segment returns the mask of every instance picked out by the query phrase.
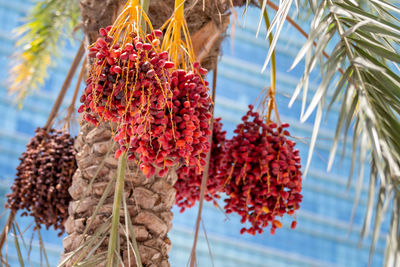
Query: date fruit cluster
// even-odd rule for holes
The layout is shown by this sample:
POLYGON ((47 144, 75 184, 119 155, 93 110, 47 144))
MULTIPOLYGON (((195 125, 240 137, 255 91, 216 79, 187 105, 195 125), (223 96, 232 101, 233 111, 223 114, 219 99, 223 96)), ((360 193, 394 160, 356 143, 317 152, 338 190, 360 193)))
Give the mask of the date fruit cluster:
MULTIPOLYGON (((264 228, 271 225, 271 234, 275 232, 276 228, 280 228, 282 224, 276 217, 281 217, 286 213, 291 215, 297 210, 302 199, 301 190, 301 176, 299 151, 294 149, 295 143, 286 138, 291 134, 285 129, 290 126, 285 123, 278 127, 275 123, 266 124, 257 112, 253 112, 253 106, 249 105, 249 110, 235 130, 235 135, 232 139, 225 142, 224 157, 220 166, 220 173, 225 179, 224 191, 227 195, 225 209, 227 213, 235 212, 241 216, 241 222, 250 224, 249 228, 242 228, 241 233, 247 232, 251 234, 262 233, 264 228)), ((292 228, 296 227, 296 221, 292 222, 292 228)))
MULTIPOLYGON (((204 197, 206 201, 215 201, 220 198, 220 195, 223 190, 224 181, 222 176, 217 174, 219 171, 219 167, 223 154, 222 150, 226 139, 226 131, 222 131, 222 127, 221 118, 214 118, 210 160, 208 174, 207 185, 204 197)), ((203 174, 197 174, 193 167, 190 168, 183 166, 177 169, 178 179, 175 185, 176 193, 176 205, 180 208, 180 212, 184 212, 186 208, 190 208, 194 206, 196 202, 200 199, 200 191, 203 174)))
POLYGON ((26 146, 26 150, 20 158, 20 164, 17 168, 17 174, 11 189, 11 193, 6 195, 8 199, 5 207, 15 211, 24 209, 27 210, 20 215, 24 216, 31 215, 37 223, 43 225, 48 229, 51 225, 56 229, 60 230, 60 236, 64 231, 64 222, 68 216, 68 206, 71 199, 68 190, 72 182, 72 177, 77 167, 75 159, 75 152, 73 146, 74 140, 68 133, 61 131, 52 129, 48 132, 43 128, 36 128, 35 135, 26 146))
POLYGON ((114 153, 117 158, 124 152, 128 153, 128 159, 137 160, 141 170, 148 177, 156 173, 160 176, 164 176, 168 171, 170 167, 178 163, 194 169, 198 174, 202 171, 206 163, 205 158, 210 148, 208 138, 212 132, 209 128, 211 100, 208 94, 208 82, 203 80, 203 76, 208 72, 196 62, 191 70, 175 69, 173 62, 168 61, 169 56, 167 51, 160 51, 159 43, 163 32, 155 30, 144 38, 131 36, 132 41, 119 45, 107 32, 112 28, 100 29, 101 36, 90 49, 89 56, 93 58, 91 73, 84 93, 81 98, 82 104, 78 111, 85 112, 84 119, 96 125, 101 121, 108 121, 117 123, 114 139, 121 147, 114 153))

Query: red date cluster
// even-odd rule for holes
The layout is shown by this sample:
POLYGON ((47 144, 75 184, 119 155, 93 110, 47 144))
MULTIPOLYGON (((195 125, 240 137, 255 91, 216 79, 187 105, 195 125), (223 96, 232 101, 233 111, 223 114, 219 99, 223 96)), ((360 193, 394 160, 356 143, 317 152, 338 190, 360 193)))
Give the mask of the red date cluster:
MULTIPOLYGON (((221 160, 223 156, 223 151, 222 151, 226 138, 226 131, 222 131, 222 127, 221 118, 215 118, 213 125, 213 135, 211 147, 210 163, 208 173, 207 185, 205 193, 205 201, 215 201, 220 198, 220 194, 223 190, 224 181, 222 176, 217 174, 221 160)), ((177 182, 175 183, 176 195, 176 205, 180 207, 180 212, 184 212, 185 209, 193 207, 200 197, 200 191, 203 174, 197 174, 193 167, 182 166, 177 170, 178 178, 177 182)))
MULTIPOLYGON (((168 88, 167 77, 165 70, 174 66, 173 62, 167 62, 168 54, 166 53, 160 55, 154 51, 153 41, 156 45, 159 41, 156 36, 161 36, 162 32, 156 31, 146 36, 149 42, 143 42, 142 38, 136 37, 131 42, 125 43, 121 48, 119 43, 114 41, 107 33, 111 28, 110 26, 105 29, 101 28, 100 33, 103 37, 99 37, 95 43, 89 49, 89 57, 94 59, 91 68, 90 75, 86 82, 87 84, 85 91, 80 100, 83 104, 79 108, 78 112, 85 112, 84 119, 96 125, 101 121, 106 121, 119 122, 132 116, 137 105, 144 107, 150 100, 149 96, 157 97, 161 94, 165 94, 168 88)), ((143 116, 147 115, 144 110, 143 116)), ((165 100, 163 95, 162 100, 165 100)))
POLYGON ((145 174, 152 175, 155 171, 155 167, 160 168, 159 176, 164 176, 167 172, 170 166, 179 161, 185 166, 191 167, 196 173, 200 173, 206 164, 205 158, 210 148, 208 138, 211 133, 209 126, 209 122, 211 118, 210 107, 211 101, 207 93, 207 82, 203 81, 200 74, 200 69, 187 72, 181 69, 171 71, 170 82, 172 96, 167 103, 171 104, 164 110, 157 110, 156 106, 160 103, 155 99, 149 113, 154 115, 145 122, 141 122, 139 116, 130 122, 124 124, 124 131, 129 131, 130 128, 133 133, 143 132, 144 134, 138 135, 134 138, 130 137, 130 146, 129 151, 133 157, 136 153, 140 155, 141 162, 140 167, 145 174))
MULTIPOLYGON (((301 190, 301 176, 299 151, 294 149, 295 143, 287 139, 290 134, 285 128, 290 127, 286 123, 278 127, 275 123, 265 124, 257 112, 253 112, 253 108, 250 104, 250 109, 242 119, 242 123, 237 126, 233 139, 226 141, 224 149, 224 157, 220 166, 220 173, 225 179, 224 191, 227 195, 225 209, 227 213, 237 212, 241 217, 241 223, 250 223, 250 228, 241 228, 241 233, 247 232, 251 234, 262 233, 264 228, 271 224, 271 234, 283 225, 276 217, 281 217, 286 213, 291 215, 297 210, 302 199, 301 190)), ((296 227, 296 221, 292 222, 292 228, 296 227)))
POLYGON ((90 49, 90 57, 95 58, 85 91, 81 98, 82 105, 78 111, 85 112, 84 119, 96 125, 101 121, 107 121, 116 122, 117 127, 114 139, 120 146, 115 155, 118 159, 122 152, 127 151, 129 159, 134 160, 138 155, 140 168, 147 177, 154 175, 158 169, 158 175, 163 176, 168 172, 169 167, 179 162, 186 166, 194 168, 196 172, 200 173, 206 163, 204 159, 210 147, 208 137, 211 133, 209 128, 211 99, 208 94, 208 83, 201 78, 208 72, 196 63, 191 71, 186 71, 181 69, 173 70, 175 64, 167 60, 169 56, 166 51, 160 51, 159 45, 162 32, 157 29, 143 39, 137 36, 129 37, 133 40, 121 46, 108 35, 109 27, 100 31, 101 36, 90 49))

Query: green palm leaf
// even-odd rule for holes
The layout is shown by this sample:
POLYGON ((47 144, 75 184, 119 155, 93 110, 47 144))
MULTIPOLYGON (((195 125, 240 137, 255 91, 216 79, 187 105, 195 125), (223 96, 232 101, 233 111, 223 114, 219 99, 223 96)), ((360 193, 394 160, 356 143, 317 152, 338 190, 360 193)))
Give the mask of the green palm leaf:
POLYGON ((379 235, 380 226, 385 215, 385 203, 392 203, 392 221, 387 246, 386 263, 396 263, 399 252, 398 239, 399 235, 398 230, 399 219, 397 207, 400 196, 400 94, 400 79, 397 65, 400 59, 398 48, 400 28, 397 17, 400 13, 400 9, 395 5, 382 0, 357 1, 341 0, 322 0, 318 7, 312 6, 315 12, 311 26, 309 38, 294 61, 293 67, 305 58, 305 71, 293 95, 291 103, 303 92, 301 118, 302 122, 309 118, 317 107, 317 112, 309 156, 305 169, 308 170, 321 119, 322 109, 329 100, 328 110, 335 102, 341 105, 333 144, 328 164, 328 170, 332 167, 338 145, 343 135, 346 144, 349 127, 353 126, 353 150, 351 174, 355 165, 356 154, 359 150, 359 173, 354 207, 352 213, 352 223, 363 183, 364 167, 368 159, 371 161, 368 205, 361 237, 365 237, 369 231, 372 219, 372 212, 378 185, 379 191, 375 211, 375 218, 371 248, 371 258, 379 235), (306 103, 309 96, 308 86, 310 74, 320 62, 322 76, 320 85, 314 93, 307 108, 306 103), (322 52, 329 44, 334 44, 330 59, 324 59, 322 52), (339 68, 346 69, 335 84, 339 68), (312 48, 313 42, 316 42, 316 48, 312 48), (333 89, 333 94, 327 92, 333 89), (332 95, 330 100, 327 95, 332 95))
POLYGON ((13 56, 12 67, 10 73, 10 79, 9 92, 17 94, 17 100, 21 106, 24 97, 44 83, 44 81, 47 76, 47 70, 52 61, 52 57, 58 54, 63 46, 66 40, 70 39, 72 31, 78 24, 78 20, 80 12, 78 1, 52 0, 38 1, 30 13, 26 18, 26 23, 15 30, 19 39, 15 46, 17 51, 13 56))

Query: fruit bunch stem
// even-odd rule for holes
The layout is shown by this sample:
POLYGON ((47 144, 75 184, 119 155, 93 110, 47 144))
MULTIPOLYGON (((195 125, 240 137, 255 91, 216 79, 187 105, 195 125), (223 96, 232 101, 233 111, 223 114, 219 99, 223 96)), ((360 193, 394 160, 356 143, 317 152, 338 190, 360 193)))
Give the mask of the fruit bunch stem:
POLYGON ((60 107, 74 75, 84 54, 85 49, 83 43, 84 42, 82 42, 76 55, 71 66, 63 84, 61 89, 53 106, 47 121, 44 127, 47 131, 49 131, 57 115, 58 111, 60 107))
MULTIPOLYGON (((271 85, 268 93, 269 97, 268 105, 267 118, 267 123, 271 122, 271 118, 272 110, 274 110, 277 122, 279 122, 280 121, 275 98, 276 88, 276 60, 275 51, 272 52, 271 61, 271 85)), ((270 22, 267 10, 265 9, 263 13, 264 18, 267 30, 270 28, 270 22)), ((269 43, 271 45, 273 40, 273 36, 271 32, 268 37, 269 43)), ((262 0, 260 0, 260 4, 262 4, 262 0)))
POLYGON ((174 62, 177 67, 179 66, 185 69, 193 65, 195 58, 193 46, 188 28, 186 21, 184 17, 184 4, 185 0, 175 0, 175 10, 172 17, 165 22, 161 29, 166 29, 162 45, 162 50, 169 52, 171 61, 174 62), (183 38, 181 35, 183 32, 183 38))

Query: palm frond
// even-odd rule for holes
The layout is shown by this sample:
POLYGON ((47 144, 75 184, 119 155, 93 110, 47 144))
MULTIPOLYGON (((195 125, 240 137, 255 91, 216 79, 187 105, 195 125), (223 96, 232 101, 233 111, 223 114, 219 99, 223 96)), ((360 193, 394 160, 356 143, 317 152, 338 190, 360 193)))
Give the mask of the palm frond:
POLYGON ((80 12, 78 1, 50 0, 44 0, 38 2, 32 9, 30 13, 26 18, 25 24, 16 29, 16 35, 20 38, 16 44, 17 50, 13 57, 12 67, 10 71, 10 78, 9 93, 16 93, 19 104, 22 104, 24 97, 43 84, 47 74, 47 70, 52 61, 52 57, 58 54, 64 45, 66 39, 70 37, 72 31, 77 25, 80 12))
POLYGON ((125 173, 127 161, 127 153, 123 153, 123 155, 119 158, 118 165, 118 171, 116 184, 115 188, 113 208, 112 215, 112 224, 110 234, 107 257, 107 262, 106 266, 116 266, 117 259, 115 258, 116 252, 120 250, 117 247, 119 235, 120 215, 121 204, 123 196, 124 190, 124 183, 125 173))
POLYGON ((20 266, 24 267, 24 263, 21 251, 20 246, 18 239, 18 237, 16 231, 15 225, 13 223, 12 228, 13 233, 14 237, 15 245, 17 251, 18 259, 20 266))
MULTIPOLYGON (((275 49, 276 44, 279 38, 279 36, 285 22, 292 5, 294 1, 298 11, 299 4, 299 0, 280 0, 279 2, 279 6, 277 10, 275 15, 272 20, 269 28, 267 30, 266 37, 267 39, 270 35, 273 36, 272 41, 270 45, 268 53, 266 57, 262 71, 265 70, 270 60, 275 49)), ((256 37, 259 33, 263 22, 264 13, 266 12, 266 8, 268 0, 260 0, 260 13, 259 20, 257 28, 256 37)), ((245 11, 245 13, 247 9, 247 5, 245 11)))
MULTIPOLYGON (((398 228, 399 218, 395 209, 400 198, 400 100, 400 79, 397 65, 400 61, 398 48, 400 43, 400 29, 397 18, 400 12, 400 8, 383 0, 356 1, 344 0, 323 0, 315 9, 314 17, 311 24, 309 37, 294 61, 293 67, 305 58, 305 71, 293 95, 291 103, 303 92, 302 100, 301 121, 307 120, 318 106, 315 119, 313 137, 311 141, 309 156, 305 170, 307 172, 311 159, 322 116, 322 109, 337 104, 341 106, 336 127, 336 131, 327 169, 332 167, 341 135, 345 141, 349 130, 353 126, 353 145, 352 170, 355 166, 356 152, 359 151, 358 161, 359 174, 357 188, 361 188, 366 160, 371 159, 368 209, 363 226, 362 237, 366 236, 371 224, 376 187, 380 187, 376 206, 375 219, 371 249, 372 255, 385 211, 384 203, 392 202, 392 220, 386 260, 394 262, 399 252, 398 239, 398 228), (314 93, 310 104, 306 107, 310 74, 319 63, 322 75, 320 84, 314 93), (334 45, 330 57, 324 60, 323 52, 329 45, 334 45), (345 70, 337 80, 339 67, 345 70), (327 94, 332 89, 334 94, 327 94), (315 41, 316 47, 312 48, 315 41)), ((357 189, 355 206, 356 207, 361 191, 357 189)), ((353 219, 355 212, 355 207, 351 215, 353 219)))

